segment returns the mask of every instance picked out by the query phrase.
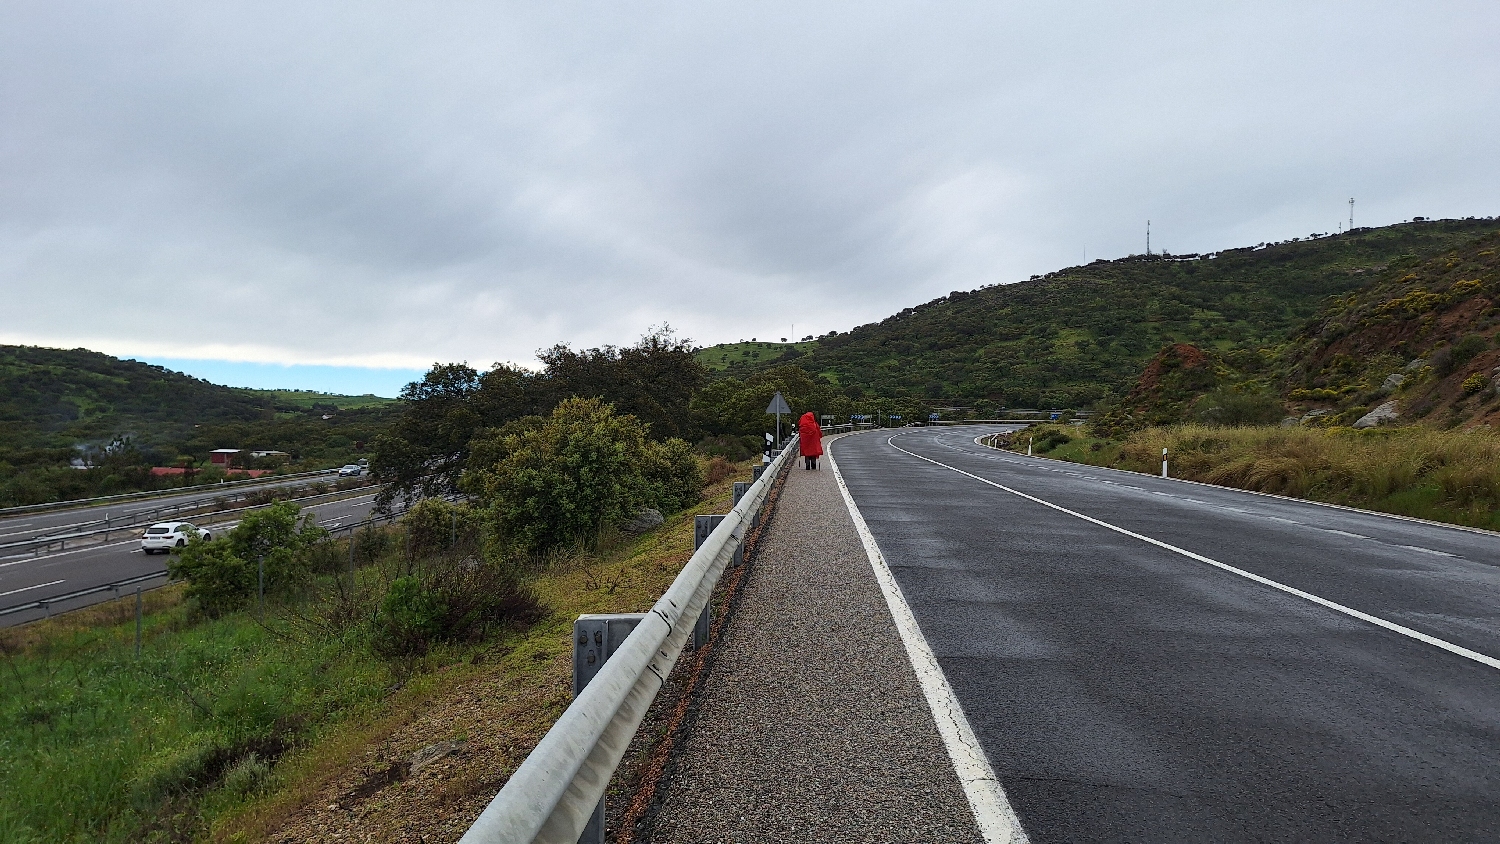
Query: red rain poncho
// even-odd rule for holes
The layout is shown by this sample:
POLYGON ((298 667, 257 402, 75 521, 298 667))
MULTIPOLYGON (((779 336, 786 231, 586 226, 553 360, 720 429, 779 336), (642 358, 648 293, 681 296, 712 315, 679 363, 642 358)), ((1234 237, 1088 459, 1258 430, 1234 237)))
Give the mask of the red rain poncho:
POLYGON ((821 445, 822 433, 813 413, 808 412, 803 414, 799 422, 799 444, 800 452, 803 457, 817 457, 824 453, 821 445))

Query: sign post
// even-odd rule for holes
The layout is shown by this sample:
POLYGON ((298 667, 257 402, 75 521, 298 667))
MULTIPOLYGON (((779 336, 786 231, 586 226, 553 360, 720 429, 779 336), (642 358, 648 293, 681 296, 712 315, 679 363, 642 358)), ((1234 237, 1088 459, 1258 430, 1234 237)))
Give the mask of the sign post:
POLYGON ((786 414, 790 415, 792 411, 789 407, 781 392, 778 389, 767 408, 766 414, 776 414, 776 447, 779 448, 782 442, 781 431, 781 415, 786 414))

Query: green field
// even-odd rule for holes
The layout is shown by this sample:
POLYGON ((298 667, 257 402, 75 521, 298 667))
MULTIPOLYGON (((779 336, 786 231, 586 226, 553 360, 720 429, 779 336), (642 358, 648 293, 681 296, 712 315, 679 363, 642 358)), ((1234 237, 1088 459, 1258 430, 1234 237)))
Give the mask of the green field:
POLYGON ((377 396, 370 394, 356 396, 336 394, 307 390, 267 390, 244 388, 234 388, 238 391, 270 402, 279 407, 287 406, 310 410, 318 407, 329 406, 342 410, 372 407, 382 407, 396 403, 397 399, 377 396))
POLYGON ((695 353, 695 358, 706 368, 712 371, 721 371, 737 364, 752 367, 784 358, 789 351, 794 351, 794 357, 808 354, 819 346, 818 340, 793 343, 751 341, 718 345, 706 348, 695 353))

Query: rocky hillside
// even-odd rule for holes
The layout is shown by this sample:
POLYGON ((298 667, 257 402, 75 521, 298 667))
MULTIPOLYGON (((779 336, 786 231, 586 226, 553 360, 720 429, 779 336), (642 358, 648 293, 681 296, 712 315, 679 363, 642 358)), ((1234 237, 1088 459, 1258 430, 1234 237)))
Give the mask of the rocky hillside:
POLYGON ((1285 396, 1298 415, 1317 414, 1325 423, 1352 424, 1383 407, 1377 418, 1386 422, 1419 420, 1444 427, 1492 425, 1500 421, 1495 379, 1500 373, 1500 349, 1496 348, 1500 314, 1500 234, 1492 229, 1487 235, 1425 261, 1406 260, 1382 273, 1375 283, 1334 300, 1317 318, 1294 336, 1285 354, 1285 396))

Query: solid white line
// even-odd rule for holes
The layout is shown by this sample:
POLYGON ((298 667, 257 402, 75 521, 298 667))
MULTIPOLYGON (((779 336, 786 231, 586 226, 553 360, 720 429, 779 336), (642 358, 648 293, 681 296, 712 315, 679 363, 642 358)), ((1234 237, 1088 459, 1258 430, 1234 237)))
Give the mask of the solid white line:
POLYGON ((872 534, 858 509, 829 449, 827 459, 865 549, 876 578, 890 610, 938 729, 983 836, 991 844, 1026 844, 1028 839, 934 654, 922 633, 872 534))
MULTIPOLYGON (((892 448, 919 459, 950 470, 1022 498, 1116 532, 1212 566, 1309 601, 1391 631, 1500 670, 1500 660, 1349 607, 1253 573, 1080 513, 1027 494, 982 477, 907 450, 894 444, 892 436, 887 442, 892 448)), ((1414 549, 1435 553, 1430 550, 1407 546, 1414 549)))
POLYGON ((5 592, 0 592, 0 597, 8 596, 31 590, 43 588, 60 584, 66 582, 65 580, 57 580, 52 582, 30 586, 5 592))

